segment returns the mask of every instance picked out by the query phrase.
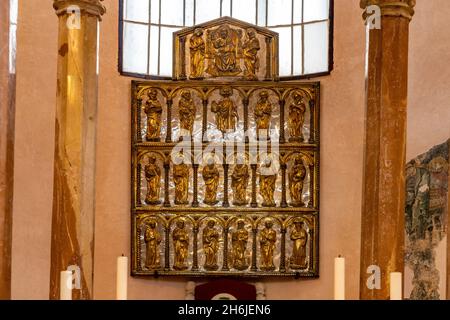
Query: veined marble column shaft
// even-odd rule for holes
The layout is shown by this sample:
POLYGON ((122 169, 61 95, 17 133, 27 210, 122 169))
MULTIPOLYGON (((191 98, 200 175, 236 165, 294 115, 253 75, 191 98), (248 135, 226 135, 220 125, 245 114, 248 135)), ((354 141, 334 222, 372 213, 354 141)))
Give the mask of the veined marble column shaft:
POLYGON ((394 272, 404 272, 404 244, 405 176, 406 126, 409 24, 414 12, 415 0, 361 0, 361 8, 366 9, 364 15, 367 24, 366 101, 364 171, 362 209, 362 221, 360 295, 360 299, 389 299, 389 273, 394 272), (377 281, 370 280, 368 270, 371 266, 379 267, 381 272, 381 288, 376 288, 377 281))
POLYGON ((53 213, 52 226, 51 253, 50 299, 59 299, 60 272, 70 266, 79 272, 81 288, 74 288, 73 299, 91 299, 93 286, 94 215, 96 122, 97 110, 97 46, 98 26, 101 15, 105 14, 105 9, 99 0, 54 0, 54 6, 59 20, 57 92, 55 147, 53 213))
POLYGON ((10 299, 11 295, 11 264, 12 224, 13 181, 13 164, 14 156, 13 152, 14 136, 14 119, 15 109, 14 105, 15 75, 10 73, 9 63, 9 53, 10 11, 9 0, 0 1, 0 299, 10 299))

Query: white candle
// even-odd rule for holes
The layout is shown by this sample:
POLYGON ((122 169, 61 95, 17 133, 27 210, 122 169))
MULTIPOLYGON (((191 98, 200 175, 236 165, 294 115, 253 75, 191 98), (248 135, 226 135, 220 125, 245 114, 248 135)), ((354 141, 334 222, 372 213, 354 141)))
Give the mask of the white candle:
POLYGON ((122 256, 117 258, 117 266, 116 287, 116 300, 127 300, 127 290, 128 268, 128 258, 124 256, 122 256))
POLYGON ((61 271, 60 276, 60 300, 72 300, 72 289, 73 285, 72 284, 73 279, 73 275, 72 271, 61 271))
POLYGON ((334 280, 334 299, 337 300, 345 300, 345 258, 344 258, 340 256, 336 258, 335 259, 334 280))
POLYGON ((390 300, 402 300, 402 273, 400 272, 394 272, 390 273, 390 300))

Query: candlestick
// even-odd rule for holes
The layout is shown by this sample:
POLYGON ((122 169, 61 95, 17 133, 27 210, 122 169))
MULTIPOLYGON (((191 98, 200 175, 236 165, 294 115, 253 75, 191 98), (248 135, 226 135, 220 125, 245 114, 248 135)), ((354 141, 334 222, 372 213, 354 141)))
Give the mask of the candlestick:
POLYGON ((334 299, 337 300, 345 300, 345 258, 344 258, 340 256, 336 258, 335 259, 334 280, 334 299))
POLYGON ((116 300, 127 300, 127 290, 128 268, 128 258, 122 255, 122 256, 117 258, 117 266, 116 287, 116 300))
POLYGON ((390 300, 402 300, 402 273, 400 272, 394 272, 390 273, 390 300))
POLYGON ((66 271, 61 271, 60 276, 60 300, 72 300, 72 294, 73 284, 72 286, 73 279, 73 275, 72 271, 68 271, 64 270, 66 271))

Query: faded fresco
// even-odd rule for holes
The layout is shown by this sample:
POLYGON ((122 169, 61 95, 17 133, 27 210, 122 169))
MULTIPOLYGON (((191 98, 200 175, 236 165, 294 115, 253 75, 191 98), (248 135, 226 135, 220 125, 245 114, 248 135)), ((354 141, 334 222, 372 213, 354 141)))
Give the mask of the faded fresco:
POLYGON ((408 163, 406 169, 406 194, 405 227, 406 231, 405 262, 405 297, 414 300, 433 300, 446 299, 446 265, 448 214, 448 196, 449 141, 434 147, 428 152, 419 156, 408 163))

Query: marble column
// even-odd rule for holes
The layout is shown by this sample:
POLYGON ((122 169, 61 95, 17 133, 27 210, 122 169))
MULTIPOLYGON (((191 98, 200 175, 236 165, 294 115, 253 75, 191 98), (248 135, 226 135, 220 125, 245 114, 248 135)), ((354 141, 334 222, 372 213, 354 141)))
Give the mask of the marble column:
POLYGON ((15 77, 9 68, 10 64, 9 54, 10 50, 9 43, 9 36, 10 12, 9 1, 3 0, 0 4, 0 300, 11 298, 11 253, 13 184, 13 168, 14 120, 15 109, 14 105, 15 77))
POLYGON ((389 299, 389 273, 398 271, 404 272, 404 221, 405 199, 405 161, 408 60, 408 46, 409 24, 414 12, 415 0, 361 0, 361 8, 365 9, 364 16, 367 28, 366 95, 366 113, 362 220, 360 287, 360 299, 389 299), (366 272, 370 266, 379 266, 381 273, 381 288, 368 286, 367 281, 370 275, 366 272))
POLYGON ((99 21, 105 12, 105 7, 97 0, 54 0, 53 5, 59 20, 57 92, 54 172, 53 210, 51 252, 50 299, 59 299, 60 272, 72 266, 79 271, 81 286, 73 291, 73 299, 91 299, 93 284, 94 211, 95 179, 95 157, 97 102, 97 40, 99 21))

